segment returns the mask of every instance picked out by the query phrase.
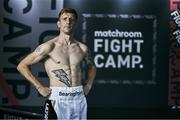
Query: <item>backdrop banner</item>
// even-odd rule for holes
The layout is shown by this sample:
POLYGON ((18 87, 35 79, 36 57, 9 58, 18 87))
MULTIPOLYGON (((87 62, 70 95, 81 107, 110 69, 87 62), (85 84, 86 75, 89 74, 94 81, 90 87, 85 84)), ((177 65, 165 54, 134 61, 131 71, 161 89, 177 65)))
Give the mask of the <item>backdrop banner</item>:
POLYGON ((169 86, 168 103, 170 108, 173 109, 180 109, 180 0, 170 0, 170 19, 169 23, 170 27, 170 42, 169 51, 169 86))
POLYGON ((98 69, 98 73, 95 82, 99 84, 156 84, 155 76, 156 72, 156 58, 157 36, 157 21, 156 16, 150 15, 126 14, 83 14, 83 20, 82 27, 83 31, 82 40, 92 49, 92 53, 94 57, 94 61, 98 69))
MULTIPOLYGON (((15 105, 26 106, 43 106, 45 99, 37 91, 16 69, 18 64, 25 56, 36 48, 40 44, 45 42, 58 34, 57 21, 58 12, 63 8, 74 8, 78 14, 78 19, 75 34, 75 38, 79 41, 85 43, 91 51, 95 63, 97 67, 97 75, 92 88, 87 98, 89 108, 116 108, 119 110, 128 110, 161 109, 168 108, 168 84, 169 86, 169 106, 178 106, 179 90, 179 82, 178 82, 180 70, 179 52, 178 44, 179 40, 179 13, 178 9, 179 5, 178 1, 172 0, 171 7, 172 5, 170 26, 172 27, 170 33, 169 32, 169 0, 84 0, 1 0, 0 3, 0 53, 1 60, 0 65, 0 105, 7 106, 15 105), (171 46, 169 50, 169 33, 171 35, 171 46), (170 56, 167 55, 170 51, 170 56), (167 77, 170 71, 169 78, 167 77)), ((43 84, 48 85, 48 78, 41 62, 31 67, 32 72, 43 84)), ((86 65, 82 64, 83 69, 82 80, 84 85, 87 79, 86 65)))
MULTIPOLYGON (((136 110, 137 109, 163 109, 168 106, 168 102, 167 98, 168 92, 167 88, 168 78, 168 48, 169 34, 168 30, 169 8, 169 1, 160 0, 156 1, 138 0, 137 1, 131 0, 102 0, 104 1, 91 0, 87 1, 83 0, 64 0, 64 7, 68 7, 75 8, 77 11, 79 16, 76 35, 76 38, 89 46, 95 63, 97 67, 97 75, 91 91, 87 97, 89 107, 104 107, 108 108, 115 107, 121 110, 128 109, 136 110)), ((84 81, 87 77, 87 73, 84 72, 83 77, 84 81)))
MULTIPOLYGON (((0 105, 13 105, 36 106, 42 106, 44 102, 44 97, 40 96, 33 86, 16 70, 16 68, 20 60, 26 55, 32 51, 39 45, 58 33, 58 29, 56 24, 59 11, 63 8, 63 0, 0 0, 0 25, 1 29, 0 36, 0 54, 1 58, 0 69, 0 99, 0 105)), ((32 66, 31 70, 32 70, 34 74, 38 77, 41 82, 48 85, 47 78, 43 76, 43 67, 40 63, 36 66, 32 66)))

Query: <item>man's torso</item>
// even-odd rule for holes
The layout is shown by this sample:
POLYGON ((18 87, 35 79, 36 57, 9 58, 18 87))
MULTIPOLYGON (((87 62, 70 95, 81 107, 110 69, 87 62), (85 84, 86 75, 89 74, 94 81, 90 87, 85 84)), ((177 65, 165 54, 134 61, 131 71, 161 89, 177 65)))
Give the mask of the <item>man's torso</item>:
POLYGON ((81 61, 82 61, 85 54, 82 48, 82 45, 80 48, 80 43, 76 41, 71 44, 72 45, 66 46, 56 42, 52 43, 54 44, 52 49, 51 51, 45 59, 44 63, 46 71, 50 80, 50 86, 57 86, 66 87, 77 86, 81 85, 81 61))

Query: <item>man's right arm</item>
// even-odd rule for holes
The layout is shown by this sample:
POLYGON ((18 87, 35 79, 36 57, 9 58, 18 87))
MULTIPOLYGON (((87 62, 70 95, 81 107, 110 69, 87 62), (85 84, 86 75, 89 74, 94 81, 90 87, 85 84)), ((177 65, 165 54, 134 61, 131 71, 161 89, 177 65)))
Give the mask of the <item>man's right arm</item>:
POLYGON ((51 46, 50 45, 42 44, 44 45, 39 45, 41 46, 37 47, 35 51, 31 53, 27 56, 18 64, 17 69, 23 76, 33 84, 42 96, 47 96, 49 95, 51 91, 50 88, 44 87, 37 79, 32 73, 29 68, 32 65, 39 62, 40 61, 50 52, 51 48, 51 46))

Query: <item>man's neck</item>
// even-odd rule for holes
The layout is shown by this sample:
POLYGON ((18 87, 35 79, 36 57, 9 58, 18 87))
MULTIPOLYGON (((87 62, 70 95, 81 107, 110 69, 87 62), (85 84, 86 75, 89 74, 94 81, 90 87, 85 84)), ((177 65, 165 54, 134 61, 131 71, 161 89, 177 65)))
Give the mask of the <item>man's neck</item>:
POLYGON ((58 42, 62 43, 66 45, 70 45, 74 40, 74 39, 73 35, 69 35, 61 33, 59 36, 58 42))

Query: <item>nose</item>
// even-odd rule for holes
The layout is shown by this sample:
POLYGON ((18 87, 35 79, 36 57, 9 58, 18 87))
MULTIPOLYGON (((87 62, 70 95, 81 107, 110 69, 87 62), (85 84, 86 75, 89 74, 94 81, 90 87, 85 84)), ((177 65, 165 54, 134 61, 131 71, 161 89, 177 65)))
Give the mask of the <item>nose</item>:
POLYGON ((70 24, 71 23, 71 19, 69 17, 66 21, 67 24, 70 24))
POLYGON ((65 22, 70 23, 70 19, 66 19, 68 20, 65 22))

